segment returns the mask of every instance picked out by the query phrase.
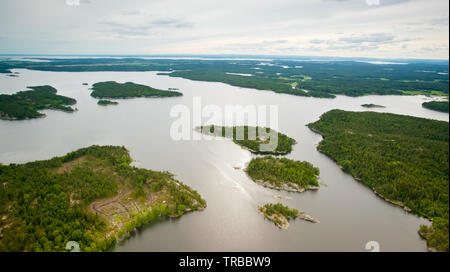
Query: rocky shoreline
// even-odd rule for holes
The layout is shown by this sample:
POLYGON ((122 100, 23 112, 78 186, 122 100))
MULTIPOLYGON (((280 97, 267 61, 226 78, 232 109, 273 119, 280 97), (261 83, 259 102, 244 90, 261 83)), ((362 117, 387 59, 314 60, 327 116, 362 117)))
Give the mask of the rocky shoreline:
POLYGON ((0 118, 1 120, 12 121, 27 120, 41 118, 45 118, 46 116, 46 114, 39 113, 41 114, 41 115, 34 117, 27 117, 20 119, 16 117, 10 117, 7 113, 1 112, 0 113, 0 118))
POLYGON ((289 192, 299 192, 299 193, 303 192, 307 190, 317 190, 321 187, 317 186, 312 186, 310 185, 306 187, 300 187, 296 184, 295 183, 289 184, 283 184, 279 186, 275 185, 272 184, 266 181, 260 180, 255 180, 254 182, 264 187, 272 189, 288 191, 289 192))
MULTIPOLYGON (((265 217, 267 219, 271 221, 279 228, 283 230, 287 230, 290 226, 289 221, 283 214, 279 213, 275 213, 271 215, 267 215, 265 214, 265 210, 264 208, 259 210, 259 213, 265 217)), ((296 216, 295 218, 313 223, 320 223, 320 221, 307 214, 303 212, 299 211, 296 216)))
POLYGON ((386 201, 394 205, 402 207, 405 211, 409 212, 413 211, 403 203, 400 201, 398 201, 392 200, 382 195, 375 190, 373 189, 374 194, 386 201))
POLYGON ((320 223, 320 221, 307 214, 303 212, 299 212, 297 215, 297 218, 314 223, 320 223))

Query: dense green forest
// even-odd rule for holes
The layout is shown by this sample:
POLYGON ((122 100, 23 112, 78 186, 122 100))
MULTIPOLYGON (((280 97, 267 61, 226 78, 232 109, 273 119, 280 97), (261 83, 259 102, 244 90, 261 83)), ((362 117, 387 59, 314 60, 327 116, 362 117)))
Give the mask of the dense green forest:
MULTIPOLYGON (((303 90, 293 87, 292 85, 269 78, 258 76, 246 76, 227 74, 223 71, 200 70, 198 71, 177 71, 169 73, 160 73, 160 75, 167 75, 173 77, 180 77, 188 79, 200 81, 221 82, 234 86, 264 90, 271 90, 275 92, 301 96, 310 96, 317 93, 313 92, 309 93, 303 90)), ((318 97, 335 97, 326 93, 314 95, 318 97)))
POLYGON ((319 121, 308 125, 311 129, 323 135, 323 139, 317 149, 334 159, 343 170, 374 190, 378 194, 391 202, 402 206, 416 214, 432 219, 434 224, 429 228, 423 226, 421 230, 422 236, 427 237, 428 247, 443 251, 449 251, 449 126, 447 122, 386 113, 366 112, 348 112, 340 110, 332 110, 322 115, 319 121))
POLYGON ((301 192, 307 189, 318 189, 319 185, 318 181, 318 177, 320 173, 319 169, 315 167, 310 163, 305 161, 296 161, 285 158, 277 158, 269 156, 264 157, 258 157, 251 160, 246 170, 247 173, 252 180, 267 187, 283 190, 294 191, 299 191, 301 192))
POLYGON ((99 100, 97 104, 100 105, 104 106, 111 105, 116 105, 119 103, 115 101, 105 100, 99 100))
POLYGON ((232 137, 234 144, 235 143, 255 154, 265 154, 282 155, 290 153, 292 151, 292 147, 296 142, 295 140, 282 133, 266 128, 247 126, 224 127, 211 125, 209 126, 203 126, 196 129, 205 134, 224 137, 232 137), (277 136, 276 148, 274 145, 274 150, 262 150, 260 145, 269 143, 270 139, 275 137, 276 134, 277 136), (260 135, 260 130, 264 131, 264 128, 267 135, 260 135), (227 131, 230 131, 228 136, 227 131), (231 135, 231 129, 232 131, 232 136, 231 135))
POLYGON ((0 61, 0 73, 8 73, 12 72, 8 69, 9 67, 9 66, 5 64, 0 61))
POLYGON ((425 102, 421 105, 424 107, 432 110, 449 113, 449 101, 431 101, 429 102, 425 102))
POLYGON ((109 81, 105 82, 101 82, 93 84, 91 96, 97 98, 122 98, 145 97, 168 97, 181 96, 183 93, 172 91, 167 91, 155 89, 151 87, 144 85, 136 84, 131 82, 127 82, 122 84, 114 81, 109 81))
POLYGON ((106 251, 135 228, 150 222, 155 222, 168 216, 177 217, 188 211, 203 209, 207 204, 196 191, 174 179, 172 174, 136 168, 130 165, 132 161, 127 150, 123 147, 105 146, 91 146, 45 161, 38 161, 22 164, 0 165, 0 251, 66 251, 65 246, 68 241, 79 242, 81 251, 106 251))
POLYGON ((448 95, 449 89, 448 63, 436 62, 415 62, 403 65, 387 64, 376 64, 354 61, 318 61, 278 59, 270 60, 210 60, 178 59, 104 58, 94 59, 90 58, 68 59, 58 59, 46 58, 46 62, 14 61, 0 61, 0 70, 5 72, 11 69, 23 68, 35 70, 50 71, 86 72, 97 71, 157 71, 170 76, 202 81, 221 82, 235 86, 265 90, 294 95, 331 98, 338 94, 353 96, 360 96, 370 94, 388 95, 386 94, 403 95, 423 94, 430 95, 448 95), (243 76, 238 74, 248 74, 252 76, 243 76))
POLYGON ((68 105, 76 104, 76 100, 68 97, 57 95, 57 90, 50 86, 47 85, 43 86, 27 87, 32 90, 18 92, 12 95, 0 94, 0 119, 13 120, 21 120, 46 116, 38 111, 40 110, 48 109, 61 110, 67 112, 72 112, 75 110, 68 105))

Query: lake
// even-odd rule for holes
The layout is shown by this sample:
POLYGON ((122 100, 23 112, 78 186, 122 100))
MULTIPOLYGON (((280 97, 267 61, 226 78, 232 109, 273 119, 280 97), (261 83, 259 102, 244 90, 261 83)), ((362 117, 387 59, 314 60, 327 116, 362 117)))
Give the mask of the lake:
POLYGON ((48 72, 17 69, 19 77, 15 78, 0 74, 0 93, 13 93, 26 89, 26 86, 50 85, 58 89, 58 94, 75 98, 79 102, 74 106, 80 110, 72 114, 58 111, 46 110, 47 118, 21 121, 0 121, 0 162, 6 164, 48 159, 90 145, 122 145, 129 149, 136 166, 156 170, 167 170, 175 174, 176 178, 195 189, 206 199, 208 206, 204 211, 189 213, 180 218, 149 225, 115 248, 116 251, 365 251, 366 242, 378 241, 381 251, 426 251, 426 244, 417 233, 420 225, 428 222, 380 199, 369 189, 346 174, 330 159, 316 150, 316 145, 321 141, 321 136, 310 131, 305 125, 318 119, 320 115, 332 109, 367 111, 359 105, 372 103, 385 106, 371 111, 396 113, 448 121, 450 115, 422 108, 420 104, 429 99, 423 96, 366 96, 358 98, 339 96, 335 99, 322 99, 287 95, 230 86, 222 83, 202 82, 156 75, 156 72, 48 72), (245 167, 253 155, 229 140, 174 141, 170 136, 170 128, 175 119, 169 115, 171 107, 181 104, 192 108, 193 97, 201 97, 203 105, 214 104, 222 108, 226 105, 279 105, 279 131, 293 138, 298 142, 287 157, 298 160, 306 160, 320 168, 320 190, 301 193, 291 193, 264 188, 251 181, 243 171, 234 167, 245 167), (97 105, 97 99, 90 97, 90 87, 93 83, 110 80, 139 83, 162 89, 177 88, 185 95, 173 98, 143 98, 118 100, 120 105, 104 107, 97 105), (289 230, 281 230, 257 212, 257 207, 265 202, 279 202, 307 213, 319 220, 319 225, 300 220, 292 221, 289 230), (286 197, 279 201, 275 195, 286 197), (90 86, 83 86, 82 82, 87 82, 90 86))

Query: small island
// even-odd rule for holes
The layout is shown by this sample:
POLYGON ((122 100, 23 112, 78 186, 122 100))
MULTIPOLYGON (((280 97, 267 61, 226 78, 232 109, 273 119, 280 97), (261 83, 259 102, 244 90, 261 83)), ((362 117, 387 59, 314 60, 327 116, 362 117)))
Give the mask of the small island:
POLYGON ((243 126, 227 127, 208 125, 210 126, 205 126, 197 127, 196 130, 207 135, 213 136, 228 137, 232 137, 234 144, 235 143, 255 154, 278 155, 284 155, 290 153, 292 150, 292 146, 297 142, 291 138, 286 135, 276 131, 269 128, 264 128, 248 126, 243 126), (262 134, 261 136, 259 130, 265 129, 265 131, 269 136, 273 134, 278 136, 278 142, 276 148, 273 150, 261 150, 261 145, 269 143, 271 139, 265 138, 262 134), (255 139, 252 139, 252 134, 255 139), (231 135, 231 129, 232 131, 232 136, 231 135), (230 133, 227 133, 228 130, 230 133), (242 139, 239 138, 242 136, 242 139))
POLYGON ((263 157, 253 158, 250 162, 245 171, 253 181, 265 187, 294 192, 303 192, 306 190, 315 190, 319 189, 318 177, 320 173, 319 169, 315 167, 310 163, 305 161, 296 161, 285 158, 277 158, 269 156, 263 157))
POLYGON ((374 104, 363 104, 360 106, 367 108, 385 108, 385 106, 374 104))
POLYGON ((21 120, 45 117, 45 115, 37 111, 47 109, 60 110, 66 112, 74 112, 75 110, 70 105, 76 104, 76 100, 65 96, 57 95, 57 90, 51 86, 46 85, 44 86, 27 87, 32 90, 17 92, 16 94, 8 95, 4 94, 0 95, 0 119, 9 120, 21 120))
POLYGON ((118 102, 114 101, 106 100, 99 100, 97 104, 102 106, 117 105, 118 105, 118 102))
POLYGON ((121 99, 124 98, 150 97, 171 97, 182 96, 182 93, 173 91, 169 91, 156 89, 149 86, 137 84, 130 82, 122 83, 118 83, 114 81, 109 81, 103 82, 96 83, 92 85, 92 91, 91 96, 97 98, 121 99))
POLYGON ((421 105, 425 108, 436 111, 442 112, 449 113, 449 101, 432 101, 428 102, 425 102, 421 105))
POLYGON ((173 217, 178 217, 188 212, 205 209, 206 203, 197 192, 174 178, 172 173, 155 171, 139 168, 130 165, 132 161, 128 151, 123 147, 113 146, 92 146, 87 148, 80 149, 63 156, 44 161, 37 161, 24 164, 0 165, 0 252, 5 251, 67 251, 66 246, 67 241, 76 241, 80 246, 80 251, 105 251, 111 249, 118 242, 126 238, 139 227, 173 217))
POLYGON ((301 212, 294 208, 290 208, 279 203, 276 204, 266 204, 263 206, 258 207, 259 212, 264 215, 265 218, 271 221, 278 227, 285 230, 289 228, 289 220, 298 218, 307 221, 314 223, 318 223, 320 222, 309 215, 303 212, 301 212))

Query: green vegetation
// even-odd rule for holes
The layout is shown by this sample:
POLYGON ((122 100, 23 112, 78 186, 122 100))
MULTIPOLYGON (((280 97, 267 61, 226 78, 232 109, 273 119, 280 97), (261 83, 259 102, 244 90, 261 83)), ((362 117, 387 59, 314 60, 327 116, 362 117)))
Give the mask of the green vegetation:
POLYGON ((11 120, 22 120, 26 119, 43 117, 46 115, 38 112, 40 110, 48 109, 61 110, 67 112, 72 112, 75 110, 67 105, 76 104, 76 100, 65 96, 56 95, 57 90, 50 86, 47 85, 43 86, 27 87, 32 90, 18 92, 12 95, 0 94, 0 119, 11 120))
MULTIPOLYGON (((262 90, 268 90, 273 91, 278 93, 282 93, 301 96, 311 96, 316 93, 309 93, 302 90, 294 87, 293 88, 291 84, 287 84, 283 82, 279 82, 275 79, 258 76, 253 77, 237 75, 228 74, 222 71, 202 70, 196 71, 177 71, 170 73, 160 73, 162 74, 166 74, 172 77, 180 77, 193 80, 203 81, 218 82, 222 82, 234 86, 242 87, 247 88, 252 88, 262 90)), ((317 97, 335 97, 322 93, 317 93, 317 97)))
POLYGON ((91 96, 98 98, 122 98, 145 97, 168 97, 181 96, 182 93, 171 91, 167 91, 155 89, 148 86, 137 84, 131 82, 127 82, 122 84, 114 81, 109 81, 107 82, 101 82, 93 84, 91 96))
POLYGON ((309 215, 303 212, 301 212, 294 208, 290 208, 281 204, 281 203, 275 204, 266 204, 257 208, 263 214, 265 218, 271 221, 278 227, 282 229, 287 229, 289 226, 289 219, 300 219, 314 223, 318 223, 320 222, 309 215))
POLYGON ((10 66, 5 63, 2 63, 0 60, 0 73, 11 73, 11 71, 7 68, 10 68, 10 66))
POLYGON ((224 127, 211 125, 209 126, 203 126, 196 129, 204 134, 225 137, 232 137, 234 144, 235 143, 255 154, 266 154, 281 155, 290 153, 292 151, 292 147, 296 142, 295 140, 283 134, 269 128, 264 128, 247 126, 224 127), (272 150, 262 150, 261 145, 270 143, 270 139, 274 139, 276 134, 278 136, 276 149, 272 150), (265 130, 268 135, 260 135, 260 132, 265 130), (226 134, 228 130, 230 134, 226 134), (232 136, 231 135, 231 129, 232 131, 232 136))
POLYGON ((273 204, 269 203, 271 204, 265 204, 264 206, 258 207, 259 211, 263 214, 266 219, 273 221, 274 224, 280 228, 285 229, 287 229, 289 226, 288 220, 297 218, 297 216, 299 212, 298 210, 294 208, 290 208, 281 204, 282 203, 273 204))
POLYGON ((425 102, 421 105, 424 107, 432 110, 449 113, 449 101, 431 101, 429 102, 425 102))
POLYGON ((115 101, 105 100, 99 100, 97 104, 100 105, 104 106, 111 105, 116 105, 119 103, 115 101))
POLYGON ((314 167, 313 165, 305 161, 296 161, 285 158, 276 158, 269 156, 263 157, 253 158, 250 162, 246 170, 247 173, 252 180, 266 187, 284 190, 301 192, 308 189, 319 189, 318 177, 320 173, 319 169, 314 167))
POLYGON ((235 86, 263 90, 270 90, 275 92, 301 96, 332 98, 339 94, 350 96, 359 96, 371 94, 384 95, 413 95, 420 94, 449 96, 449 86, 448 62, 416 62, 403 65, 387 64, 379 65, 355 61, 333 61, 283 60, 235 60, 231 62, 227 60, 148 59, 130 58, 119 59, 107 58, 95 59, 82 58, 78 59, 48 59, 44 62, 14 61, 10 60, 0 61, 0 72, 7 72, 11 69, 21 68, 48 71, 91 72, 89 71, 157 71, 172 77, 180 77, 193 80, 216 82, 221 82, 235 86), (252 76, 243 76, 238 74, 252 74, 252 76), (432 73, 423 71, 437 71, 432 73))
POLYGON ((369 108, 385 108, 385 106, 374 104, 363 104, 360 106, 364 107, 369 108))
POLYGON ((308 125, 311 129, 323 135, 324 138, 318 146, 318 150, 334 159, 343 170, 374 190, 379 195, 392 203, 402 206, 416 214, 432 219, 433 225, 429 228, 423 226, 420 231, 422 236, 427 238, 428 246, 440 251, 449 251, 449 126, 448 122, 385 113, 367 112, 348 112, 340 110, 333 110, 322 115, 319 121, 308 125))
POLYGON ((119 240, 127 237, 128 233, 145 224, 158 221, 168 216, 177 217, 188 211, 202 209, 207 205, 197 192, 173 178, 173 174, 136 168, 130 165, 132 161, 127 150, 123 147, 105 146, 91 146, 70 153, 62 157, 56 157, 50 160, 32 162, 21 165, 12 164, 8 166, 0 165, 0 251, 66 251, 65 246, 68 241, 79 242, 81 251, 104 251, 112 247, 119 240))

